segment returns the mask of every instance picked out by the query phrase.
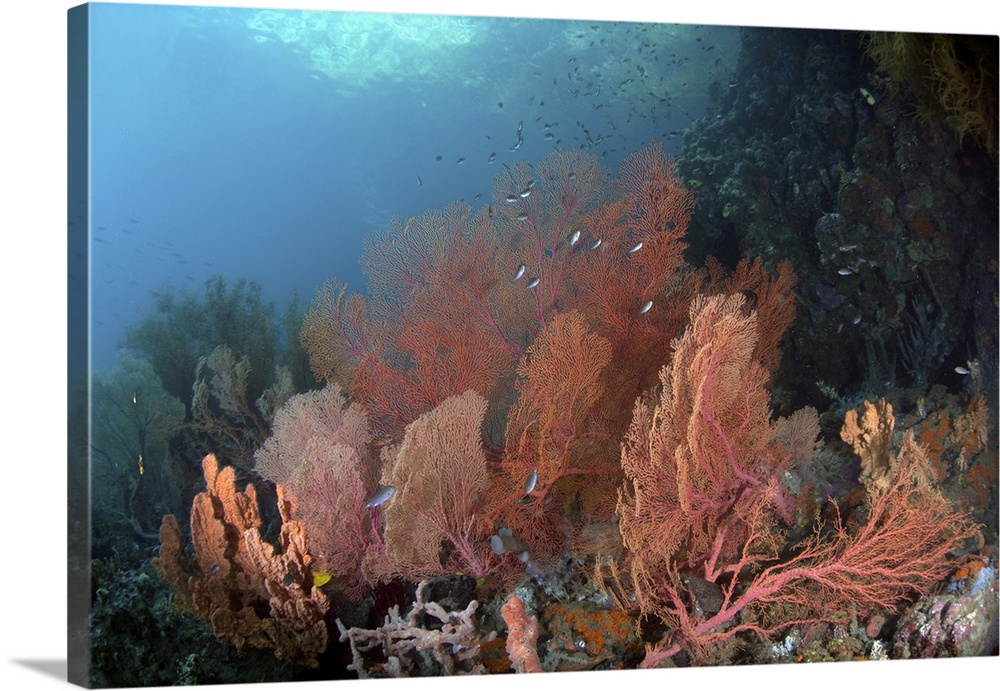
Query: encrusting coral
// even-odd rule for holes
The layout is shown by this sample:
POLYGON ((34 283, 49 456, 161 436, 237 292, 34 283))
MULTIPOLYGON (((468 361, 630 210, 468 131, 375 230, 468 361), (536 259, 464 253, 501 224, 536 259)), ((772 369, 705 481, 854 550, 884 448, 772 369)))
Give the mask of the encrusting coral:
POLYGON ((193 561, 186 556, 177 519, 172 515, 165 516, 160 529, 161 545, 159 557, 153 560, 156 571, 177 590, 176 606, 208 621, 217 637, 236 646, 241 651, 245 646, 274 649, 276 657, 299 665, 316 666, 316 656, 325 650, 329 637, 324 618, 329 608, 328 600, 319 588, 312 585, 311 560, 302 523, 293 519, 294 500, 278 485, 278 506, 282 521, 279 551, 262 539, 260 531, 261 522, 255 488, 250 483, 242 493, 235 487, 235 473, 232 467, 220 468, 215 456, 210 454, 202 460, 207 489, 195 497, 191 518, 191 530, 194 553, 193 561))

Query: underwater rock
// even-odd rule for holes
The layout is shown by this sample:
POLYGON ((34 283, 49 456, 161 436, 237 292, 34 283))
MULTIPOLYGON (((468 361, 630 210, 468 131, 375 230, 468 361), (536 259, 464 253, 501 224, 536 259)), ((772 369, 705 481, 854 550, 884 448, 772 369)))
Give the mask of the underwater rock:
POLYGON ((903 616, 898 623, 893 643, 893 658, 904 658, 956 657, 998 655, 998 595, 994 570, 992 584, 978 591, 974 587, 967 593, 948 593, 924 597, 917 601, 903 616))

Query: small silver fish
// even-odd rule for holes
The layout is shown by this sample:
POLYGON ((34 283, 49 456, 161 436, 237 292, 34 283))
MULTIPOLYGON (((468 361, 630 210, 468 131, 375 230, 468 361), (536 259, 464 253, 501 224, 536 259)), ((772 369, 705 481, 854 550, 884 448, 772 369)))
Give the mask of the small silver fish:
POLYGON ((505 202, 508 203, 513 203, 517 202, 520 198, 516 195, 512 194, 505 196, 505 202))
POLYGON ((362 505, 361 509, 369 509, 377 507, 388 501, 393 495, 396 489, 392 486, 385 486, 380 488, 362 505))
POLYGON ((639 311, 639 315, 644 314, 650 310, 653 304, 653 300, 647 300, 642 306, 639 311))
POLYGON ((858 313, 852 320, 852 324, 856 325, 860 323, 862 319, 862 315, 858 313))
POLYGON ((531 186, 529 186, 521 191, 518 195, 522 198, 525 198, 529 196, 531 192, 531 186))
POLYGON ((516 217, 518 221, 524 221, 528 219, 528 215, 526 214, 521 214, 516 217))
POLYGON ((854 272, 852 269, 848 268, 842 268, 838 270, 838 274, 841 276, 848 276, 853 274, 854 272))
POLYGON ((538 477, 538 471, 536 467, 529 476, 526 481, 524 487, 525 494, 530 494, 535 488, 537 483, 538 477))
POLYGON ((518 281, 524 274, 526 270, 526 266, 523 264, 521 264, 513 277, 512 281, 518 281))
POLYGON ((642 248, 643 244, 644 243, 640 241, 630 249, 629 249, 627 254, 631 255, 638 251, 642 248))
POLYGON ((954 368, 954 371, 959 374, 964 376, 970 374, 970 370, 963 366, 959 365, 954 368))
POLYGON ((595 250, 599 248, 600 247, 602 243, 602 239, 598 238, 591 246, 591 250, 595 250))
POLYGON ((849 252, 855 250, 858 246, 855 244, 850 244, 846 245, 842 245, 837 248, 841 252, 849 252))
POLYGON ((576 245, 580 238, 581 232, 580 230, 575 230, 572 234, 569 241, 571 247, 576 245))
POLYGON ((540 282, 540 278, 536 278, 526 285, 527 289, 532 289, 538 286, 540 282))
POLYGON ((221 565, 217 564, 210 569, 208 576, 209 575, 213 575, 218 572, 221 568, 221 565))

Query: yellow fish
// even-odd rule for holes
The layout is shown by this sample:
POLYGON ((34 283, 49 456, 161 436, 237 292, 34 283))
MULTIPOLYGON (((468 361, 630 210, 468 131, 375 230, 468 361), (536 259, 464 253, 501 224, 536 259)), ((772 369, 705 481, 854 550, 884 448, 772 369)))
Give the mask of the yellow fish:
POLYGON ((313 571, 312 576, 313 586, 317 587, 321 587, 330 581, 332 577, 332 574, 328 572, 317 571, 313 571))

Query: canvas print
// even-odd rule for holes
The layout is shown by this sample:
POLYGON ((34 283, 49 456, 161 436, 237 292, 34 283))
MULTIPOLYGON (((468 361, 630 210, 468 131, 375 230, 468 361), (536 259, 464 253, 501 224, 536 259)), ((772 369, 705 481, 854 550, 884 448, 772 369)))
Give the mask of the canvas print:
POLYGON ((336 11, 93 3, 69 11, 70 164, 69 641, 71 682, 116 687, 996 656, 998 652, 998 179, 997 36, 336 11))

